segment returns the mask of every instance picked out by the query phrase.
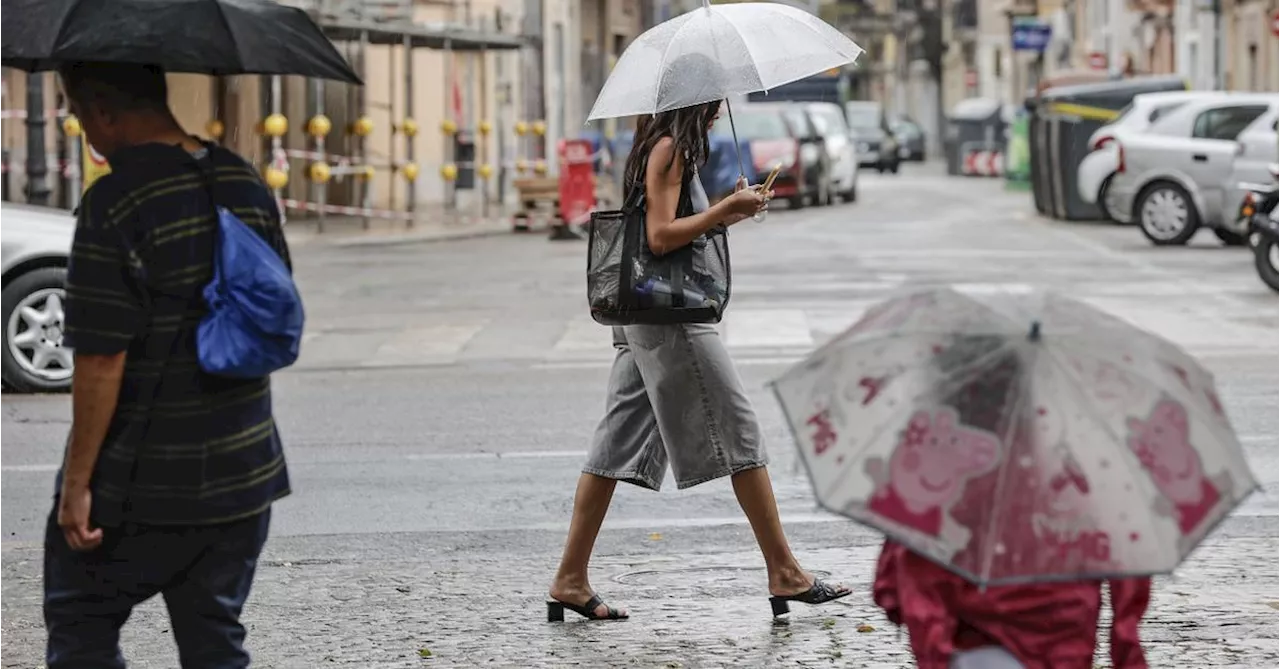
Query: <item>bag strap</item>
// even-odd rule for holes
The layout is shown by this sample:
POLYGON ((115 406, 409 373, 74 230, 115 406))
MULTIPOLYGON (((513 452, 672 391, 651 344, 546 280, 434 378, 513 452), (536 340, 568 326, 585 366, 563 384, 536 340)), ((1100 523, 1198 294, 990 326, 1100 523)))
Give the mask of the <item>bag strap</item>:
MULTIPOLYGON (((182 331, 179 327, 173 334, 149 392, 139 393, 138 400, 145 399, 129 422, 126 433, 141 426, 138 434, 131 439, 133 451, 129 477, 130 483, 137 478, 138 450, 146 443, 152 424, 152 414, 182 337, 182 331)), ((146 266, 123 231, 117 228, 126 257, 127 269, 133 277, 139 291, 139 297, 148 316, 147 324, 153 324, 156 316, 155 292, 149 280, 146 266)), ((200 159, 192 156, 193 161, 216 213, 217 207, 213 198, 213 187, 212 174, 204 169, 200 159)), ((129 503, 127 490, 120 509, 121 519, 129 503)))

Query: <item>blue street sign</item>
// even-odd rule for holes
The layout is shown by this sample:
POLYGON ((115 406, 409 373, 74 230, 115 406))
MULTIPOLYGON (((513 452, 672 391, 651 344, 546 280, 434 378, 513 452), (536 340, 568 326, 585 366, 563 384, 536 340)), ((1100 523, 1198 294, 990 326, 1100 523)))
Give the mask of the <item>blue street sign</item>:
POLYGON ((1017 20, 1012 29, 1012 47, 1014 51, 1024 51, 1043 52, 1052 38, 1052 27, 1046 23, 1032 19, 1030 20, 1017 20))

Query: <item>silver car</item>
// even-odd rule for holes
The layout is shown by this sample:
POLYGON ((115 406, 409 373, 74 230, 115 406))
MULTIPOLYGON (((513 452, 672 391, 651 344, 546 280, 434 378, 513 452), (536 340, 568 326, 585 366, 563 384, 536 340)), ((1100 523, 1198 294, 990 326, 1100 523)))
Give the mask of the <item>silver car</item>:
POLYGON ((0 352, 4 386, 20 392, 54 392, 68 389, 71 382, 73 352, 62 347, 66 270, 76 222, 68 211, 5 203, 0 208, 0 252, 3 276, 3 346, 0 352))
POLYGON ((1185 245, 1202 225, 1211 228, 1221 240, 1232 245, 1242 243, 1244 231, 1235 229, 1235 212, 1243 196, 1236 184, 1241 181, 1264 182, 1266 165, 1276 161, 1277 145, 1276 124, 1277 102, 1276 94, 1230 93, 1215 97, 1188 102, 1162 117, 1144 133, 1125 135, 1118 140, 1117 167, 1110 186, 1114 212, 1121 222, 1137 222, 1144 235, 1155 245, 1185 245))

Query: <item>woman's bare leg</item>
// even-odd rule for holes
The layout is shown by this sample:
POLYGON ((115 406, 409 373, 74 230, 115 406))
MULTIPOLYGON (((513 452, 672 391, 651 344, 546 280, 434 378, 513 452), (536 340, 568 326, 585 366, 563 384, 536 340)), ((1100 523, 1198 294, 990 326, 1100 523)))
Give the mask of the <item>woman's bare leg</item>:
POLYGON ((778 596, 792 595, 807 591, 813 584, 813 577, 802 569, 792 553, 782 528, 774 494, 766 467, 759 467, 742 471, 732 476, 731 480, 736 497, 750 524, 766 563, 770 594, 778 596))
MULTIPOLYGON (((588 567, 593 548, 616 486, 617 480, 586 473, 580 476, 575 495, 573 514, 560 565, 550 591, 551 597, 560 601, 581 606, 589 600, 594 593, 589 583, 588 567)), ((602 603, 595 611, 600 617, 608 614, 608 607, 602 603)), ((625 610, 619 608, 619 613, 626 614, 625 610)))

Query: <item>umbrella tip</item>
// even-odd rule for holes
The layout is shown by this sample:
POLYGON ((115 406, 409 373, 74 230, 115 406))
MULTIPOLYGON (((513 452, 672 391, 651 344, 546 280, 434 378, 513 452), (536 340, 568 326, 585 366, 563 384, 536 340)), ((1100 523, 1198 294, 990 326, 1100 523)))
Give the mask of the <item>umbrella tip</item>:
POLYGON ((1038 342, 1041 338, 1041 322, 1038 320, 1034 320, 1031 325, 1028 335, 1028 339, 1033 342, 1038 342))

